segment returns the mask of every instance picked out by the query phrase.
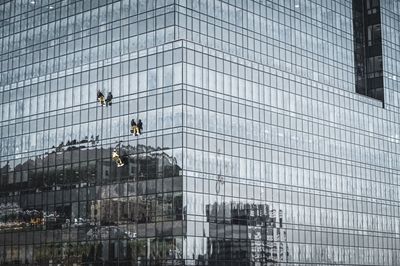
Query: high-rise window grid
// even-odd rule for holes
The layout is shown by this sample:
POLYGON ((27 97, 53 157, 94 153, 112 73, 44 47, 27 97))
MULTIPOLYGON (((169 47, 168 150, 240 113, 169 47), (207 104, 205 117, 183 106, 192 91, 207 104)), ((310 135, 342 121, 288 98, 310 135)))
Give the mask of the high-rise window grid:
POLYGON ((375 78, 377 67, 382 61, 385 86, 385 109, 375 99, 354 93, 355 80, 351 1, 291 1, 191 0, 53 1, 27 2, 16 0, 0 4, 0 10, 7 13, 0 25, 0 264, 52 264, 175 265, 250 265, 254 263, 277 265, 319 264, 354 265, 396 265, 400 243, 397 232, 399 212, 398 129, 397 63, 398 59, 396 3, 392 0, 381 4, 381 28, 374 24, 367 28, 368 45, 372 47, 380 40, 384 48, 383 59, 372 57, 368 73, 375 78), (100 107, 96 101, 96 89, 114 92, 113 107, 100 107), (144 120, 144 134, 135 138, 128 132, 131 118, 144 120), (124 158, 127 167, 118 169, 111 159, 111 152, 115 147, 124 158), (64 35, 50 39, 52 18, 64 35), (24 35, 35 36, 30 43, 24 46, 24 35))

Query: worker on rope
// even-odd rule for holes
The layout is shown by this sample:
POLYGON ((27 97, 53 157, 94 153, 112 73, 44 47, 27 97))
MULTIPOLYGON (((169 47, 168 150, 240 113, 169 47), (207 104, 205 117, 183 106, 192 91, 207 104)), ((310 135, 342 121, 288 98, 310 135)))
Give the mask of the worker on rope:
POLYGON ((140 136, 138 135, 142 134, 143 126, 142 120, 139 119, 139 121, 136 125, 135 119, 132 119, 131 122, 131 133, 134 134, 136 135, 134 136, 140 136))
POLYGON ((139 135, 142 134, 143 127, 143 123, 142 123, 141 119, 139 119, 137 124, 138 132, 139 135))
POLYGON ((103 94, 100 90, 97 90, 97 97, 98 103, 99 101, 101 105, 104 106, 105 104, 105 98, 103 94))
POLYGON ((112 102, 113 96, 111 92, 108 92, 107 99, 106 97, 105 103, 106 101, 106 106, 111 106, 112 102))
POLYGON ((124 164, 119 155, 120 154, 118 154, 116 149, 114 149, 112 153, 112 160, 116 162, 117 166, 117 167, 121 167, 125 165, 124 164))
POLYGON ((131 121, 131 131, 130 129, 131 133, 132 133, 136 136, 140 135, 142 132, 143 128, 143 124, 140 118, 137 124, 133 118, 131 121))
POLYGON ((137 125, 134 119, 132 119, 131 122, 131 133, 135 134, 136 137, 137 135, 138 130, 137 125))

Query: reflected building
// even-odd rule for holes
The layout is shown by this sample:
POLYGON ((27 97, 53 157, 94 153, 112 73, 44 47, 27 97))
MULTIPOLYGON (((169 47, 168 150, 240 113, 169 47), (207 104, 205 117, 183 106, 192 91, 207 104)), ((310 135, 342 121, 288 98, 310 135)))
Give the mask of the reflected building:
POLYGON ((254 204, 232 203, 213 203, 215 204, 206 206, 207 224, 205 234, 207 237, 207 255, 198 260, 209 265, 219 265, 221 261, 231 263, 232 260, 237 262, 238 264, 252 262, 252 265, 275 265, 281 262, 287 262, 288 253, 286 232, 283 226, 283 215, 281 209, 278 214, 276 209, 270 210, 269 205, 265 204, 256 205, 254 204))
POLYGON ((2 0, 0 4, 0 265, 227 265, 231 266, 284 265, 400 265, 400 196, 399 131, 399 25, 400 3, 395 0, 112 0, 2 0), (101 106, 97 99, 97 90, 113 93, 112 105, 101 106), (138 136, 131 135, 131 119, 143 120, 143 133, 138 136), (120 167, 111 159, 115 149, 125 166, 120 167))
POLYGON ((176 240, 173 235, 183 235, 182 184, 182 169, 177 163, 176 159, 163 150, 141 145, 135 147, 119 145, 118 149, 125 163, 125 167, 119 169, 110 157, 113 148, 96 148, 97 143, 92 145, 73 145, 59 146, 49 153, 29 160, 11 170, 8 164, 2 168, 3 180, 16 172, 27 170, 29 179, 21 182, 17 187, 4 185, 0 190, 3 195, 8 195, 9 201, 0 205, 0 235, 3 241, 7 241, 8 245, 3 255, 12 257, 13 253, 20 254, 18 242, 13 235, 22 236, 27 242, 22 250, 27 256, 25 261, 14 259, 3 264, 49 264, 53 263, 70 265, 90 263, 131 265, 132 261, 144 263, 149 259, 154 261, 164 259, 176 260, 176 256, 170 255, 169 250, 182 249, 182 241, 176 240), (86 164, 74 170, 66 166, 81 162, 80 157, 84 157, 89 161, 94 161, 93 168, 86 164), (164 253, 160 253, 156 250, 149 254, 148 251, 152 245, 165 245, 164 253), (39 238, 46 239, 43 246, 31 245, 39 238), (57 173, 56 165, 64 165, 64 171, 57 173), (41 169, 35 171, 36 175, 31 175, 28 170, 41 169), (76 202, 81 196, 86 200, 76 202), (43 168, 49 173, 43 175, 43 168), (107 154, 102 158, 98 154, 107 154))

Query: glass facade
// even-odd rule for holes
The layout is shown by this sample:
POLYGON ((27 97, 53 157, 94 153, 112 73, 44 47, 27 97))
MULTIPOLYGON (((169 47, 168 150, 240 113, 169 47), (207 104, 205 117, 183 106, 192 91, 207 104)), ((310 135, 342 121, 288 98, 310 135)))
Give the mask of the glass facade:
MULTIPOLYGON (((381 52, 380 75, 385 103, 357 92, 353 15, 355 1, 347 0, 4 0, 0 2, 0 265, 309 265, 400 265, 400 143, 399 127, 400 17, 400 0, 382 0, 376 11, 380 13, 380 32, 381 52), (96 96, 97 90, 114 95, 112 106, 100 106, 96 96), (143 133, 138 137, 130 133, 130 119, 143 120, 143 133), (125 164, 121 168, 111 159, 114 149, 125 164)), ((376 6, 376 0, 364 0, 366 6, 376 6)))

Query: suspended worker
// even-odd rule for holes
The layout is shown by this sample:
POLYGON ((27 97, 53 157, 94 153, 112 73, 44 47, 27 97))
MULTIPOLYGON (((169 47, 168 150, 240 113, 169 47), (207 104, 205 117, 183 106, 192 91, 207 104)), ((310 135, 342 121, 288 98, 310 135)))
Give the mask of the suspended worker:
POLYGON ((111 92, 108 92, 107 99, 106 97, 105 103, 106 101, 106 106, 111 106, 112 102, 113 96, 111 92))
POLYGON ((143 124, 140 118, 137 124, 133 118, 131 121, 131 133, 132 133, 136 136, 140 135, 142 132, 143 128, 143 124))
POLYGON ((119 155, 116 150, 115 148, 112 153, 112 160, 116 162, 117 166, 117 167, 121 167, 125 165, 124 164, 121 159, 119 155))
POLYGON ((143 123, 142 123, 141 119, 139 119, 137 125, 139 135, 142 134, 143 127, 143 123))
POLYGON ((100 90, 97 90, 97 97, 98 103, 99 101, 101 105, 104 106, 105 102, 105 98, 103 94, 100 90))
POLYGON ((136 123, 134 119, 132 119, 131 122, 131 133, 135 134, 135 136, 137 136, 138 130, 137 124, 136 123))

